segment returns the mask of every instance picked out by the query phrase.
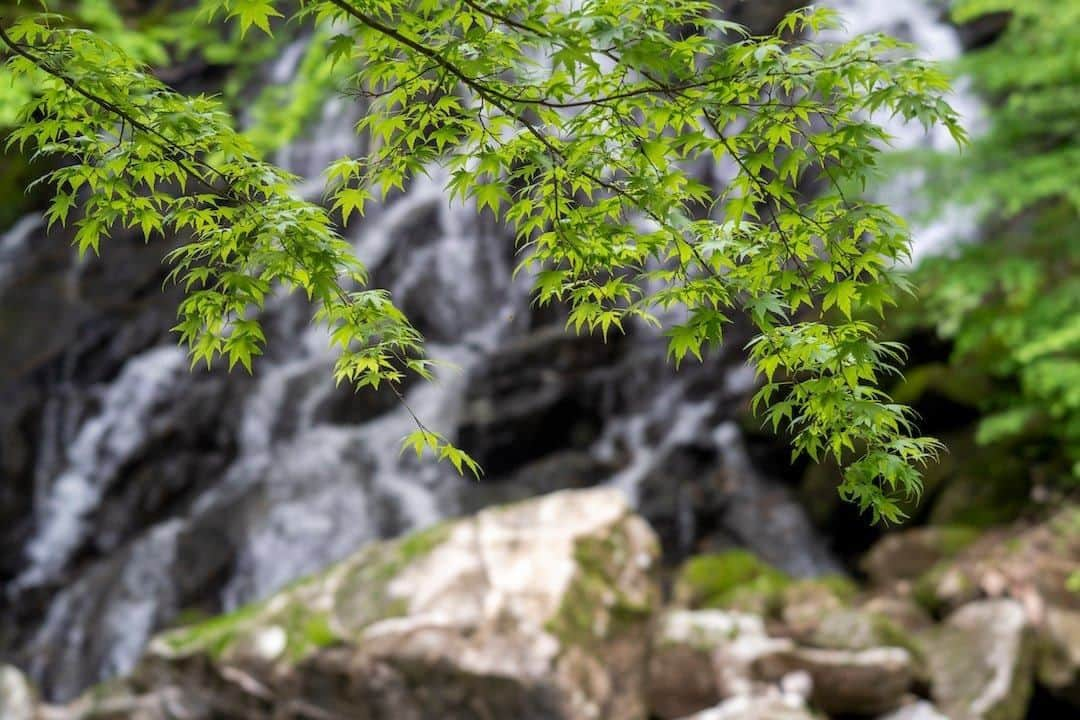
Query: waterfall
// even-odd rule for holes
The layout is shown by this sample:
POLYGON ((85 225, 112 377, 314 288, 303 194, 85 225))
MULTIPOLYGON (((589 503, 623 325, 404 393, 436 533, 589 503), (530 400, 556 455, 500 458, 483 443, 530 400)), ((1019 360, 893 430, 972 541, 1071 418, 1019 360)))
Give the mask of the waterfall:
POLYGON ((140 450, 146 440, 153 413, 181 387, 178 381, 188 368, 183 351, 173 345, 154 349, 130 360, 117 378, 106 390, 100 413, 86 421, 68 446, 66 467, 49 485, 38 503, 38 532, 27 545, 28 568, 11 584, 14 590, 43 583, 54 578, 87 532, 85 517, 95 508, 125 462, 140 450))
MULTIPOLYGON (((963 48, 959 35, 944 19, 949 4, 928 0, 828 0, 824 4, 837 9, 844 21, 843 31, 829 33, 825 39, 842 39, 855 34, 882 32, 912 44, 919 57, 948 64, 960 58, 963 48)), ((948 251, 951 244, 971 239, 977 226, 976 215, 971 209, 955 206, 947 207, 932 220, 920 219, 925 202, 920 202, 919 191, 926 178, 925 171, 911 168, 900 173, 877 191, 877 199, 890 206, 901 215, 913 219, 911 263, 915 263, 924 257, 948 251)), ((957 151, 955 143, 944 127, 935 126, 928 133, 919 122, 905 122, 899 117, 875 117, 892 137, 891 148, 899 152, 926 149, 944 152, 957 151)), ((983 105, 963 77, 956 82, 948 99, 969 133, 977 134, 983 122, 983 105)))
MULTIPOLYGON (((177 500, 115 542, 99 542, 111 516, 140 509, 115 498, 134 481, 129 471, 151 453, 170 453, 169 440, 187 419, 176 408, 199 387, 218 396, 226 381, 199 370, 190 376, 184 356, 166 335, 123 360, 111 378, 79 386, 90 412, 69 412, 72 421, 56 422, 44 411, 39 423, 62 451, 52 462, 39 461, 33 496, 32 526, 23 548, 24 566, 3 592, 11 606, 32 609, 45 598, 42 616, 19 631, 15 654, 53 698, 70 697, 91 682, 132 669, 148 637, 193 602, 217 611, 266 596, 292 580, 330 564, 372 541, 422 527, 461 511, 461 492, 475 487, 442 465, 400 454, 400 439, 414 427, 408 409, 373 392, 354 397, 331 380, 332 355, 325 331, 310 324, 309 308, 297 298, 274 296, 263 314, 271 344, 250 380, 236 379, 235 422, 204 418, 206 436, 228 435, 227 467, 214 477, 186 478, 177 500)), ((691 493, 705 483, 719 498, 716 512, 728 539, 801 576, 839 568, 781 478, 767 477, 753 466, 736 418, 755 381, 734 340, 703 365, 676 373, 666 364, 663 337, 638 327, 624 346, 585 371, 587 388, 566 393, 598 416, 599 430, 577 448, 606 469, 590 481, 613 483, 646 509, 670 485, 672 535, 680 553, 692 552, 700 529, 691 493), (691 470, 674 469, 687 456, 691 470)), ((437 170, 390 198, 347 232, 377 284, 387 288, 429 339, 428 352, 440 364, 435 383, 415 383, 406 388, 407 405, 431 428, 452 434, 478 415, 477 389, 490 387, 495 359, 512 355, 544 320, 530 307, 527 278, 512 279, 512 238, 468 204, 449 204, 437 170)), ((853 32, 875 28, 907 36, 931 57, 948 59, 959 53, 959 42, 929 0, 834 0, 853 32)), ((362 110, 353 100, 330 98, 310 132, 279 152, 276 161, 307 179, 297 191, 316 198, 323 188, 317 173, 328 161, 359 150, 352 130, 362 110)), ((0 237, 0 296, 19 270, 12 261, 43 231, 40 217, 31 215, 0 237)), ((527 401, 538 404, 557 387, 556 357, 541 352, 530 369, 527 401)), ((303 40, 290 45, 266 74, 268 83, 287 82, 304 52, 303 40)), ((901 147, 940 143, 905 126, 889 126, 901 147)), ((933 226, 919 230, 919 247, 956 229, 933 226)), ((969 95, 956 95, 966 116, 976 115, 969 95)), ((574 422, 581 406, 573 404, 556 422, 574 422)), ((50 401, 63 416, 67 396, 58 393, 50 401)), ((523 446, 540 440, 527 435, 513 440, 523 446)), ((64 362, 78 366, 74 347, 64 362)), ((156 483, 154 474, 137 482, 156 483)))

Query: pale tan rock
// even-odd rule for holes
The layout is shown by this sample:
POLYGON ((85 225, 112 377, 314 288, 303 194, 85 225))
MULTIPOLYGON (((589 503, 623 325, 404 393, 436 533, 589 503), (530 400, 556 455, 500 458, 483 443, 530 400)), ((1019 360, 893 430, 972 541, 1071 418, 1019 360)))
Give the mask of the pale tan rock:
POLYGON ((962 607, 947 618, 943 625, 928 632, 925 643, 931 690, 935 704, 952 720, 1023 720, 1032 691, 1035 650, 1034 634, 1022 606, 1014 600, 1000 599, 976 602, 962 607))
POLYGON ((346 717, 358 720, 452 720, 456 718, 505 717, 517 720, 592 720, 645 718, 646 667, 650 628, 660 597, 655 575, 659 549, 655 535, 616 489, 605 488, 557 493, 518 504, 496 508, 394 541, 370 546, 336 566, 250 608, 157 638, 135 678, 143 685, 182 687, 221 717, 291 717, 289 708, 304 708, 296 717, 346 717))
POLYGON ((38 720, 38 705, 35 691, 22 673, 12 666, 0 665, 0 720, 38 720))

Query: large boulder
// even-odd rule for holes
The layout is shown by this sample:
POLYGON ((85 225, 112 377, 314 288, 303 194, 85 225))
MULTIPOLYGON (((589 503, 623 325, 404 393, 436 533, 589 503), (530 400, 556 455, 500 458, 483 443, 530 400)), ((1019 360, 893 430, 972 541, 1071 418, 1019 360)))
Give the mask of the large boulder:
POLYGON ((494 478, 502 478, 529 463, 556 451, 586 449, 599 435, 602 423, 605 387, 611 383, 603 371, 615 362, 625 343, 620 336, 609 344, 596 336, 567 334, 560 326, 552 325, 510 342, 489 356, 470 373, 465 394, 463 413, 458 430, 459 442, 494 478))
POLYGON ((778 681, 793 673, 806 672, 812 680, 812 704, 830 714, 874 715, 890 711, 900 706, 914 678, 911 655, 907 650, 897 647, 881 647, 857 651, 799 647, 785 652, 773 653, 756 660, 755 671, 762 679, 778 681))
POLYGON ((948 617, 942 625, 928 632, 924 640, 933 700, 951 720, 1023 720, 1032 691, 1035 650, 1034 634, 1023 607, 1016 600, 1000 599, 970 603, 948 617))
POLYGON ((142 693, 178 692, 189 718, 351 717, 361 720, 445 720, 499 717, 542 719, 645 718, 644 692, 649 629, 659 594, 653 571, 658 559, 658 542, 645 522, 631 512, 623 496, 612 488, 554 494, 524 503, 492 509, 391 542, 373 544, 339 564, 262 602, 207 622, 159 636, 126 687, 142 693))

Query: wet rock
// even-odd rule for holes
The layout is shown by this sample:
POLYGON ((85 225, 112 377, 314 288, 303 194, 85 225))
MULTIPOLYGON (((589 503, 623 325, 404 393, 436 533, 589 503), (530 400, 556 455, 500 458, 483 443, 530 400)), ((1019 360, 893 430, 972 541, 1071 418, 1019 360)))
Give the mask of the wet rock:
POLYGON ((1013 600, 990 600, 966 605, 948 617, 942 626, 928 632, 923 640, 927 650, 926 656, 933 700, 951 720, 1022 720, 1025 716, 1028 702, 1032 692, 1035 651, 1035 637, 1022 606, 1013 600))
POLYGON ((724 497, 724 511, 717 522, 736 545, 749 549, 770 564, 795 577, 812 577, 841 572, 841 567, 812 526, 805 510, 792 494, 778 479, 766 476, 756 469, 741 433, 735 422, 724 422, 715 429, 713 436, 721 451, 721 474, 717 483, 724 497))
POLYGON ((749 682, 749 675, 745 671, 747 652, 757 652, 772 645, 765 631, 764 622, 759 616, 710 610, 695 611, 671 610, 662 615, 653 639, 648 681, 648 704, 651 714, 665 719, 678 718, 715 705, 723 699, 745 690, 749 682))
POLYGON ((725 550, 734 547, 743 548, 783 571, 797 577, 811 576, 837 571, 839 567, 811 525, 804 510, 784 485, 775 477, 765 472, 751 458, 750 449, 734 421, 710 419, 693 434, 689 433, 653 460, 649 469, 636 484, 639 510, 660 534, 666 557, 679 562, 694 552, 725 550))
POLYGON ((651 471, 645 474, 637 485, 637 504, 640 511, 659 535, 666 558, 676 562, 684 559, 695 550, 696 541, 715 532, 723 523, 721 519, 727 508, 728 500, 722 486, 723 473, 717 469, 721 461, 715 449, 706 443, 695 444, 687 442, 669 449, 656 460, 651 471))
POLYGON ((464 416, 459 427, 459 444, 479 462, 489 476, 498 477, 552 452, 569 449, 586 449, 597 436, 602 423, 604 386, 602 368, 615 360, 620 342, 614 339, 609 343, 590 335, 576 336, 554 326, 533 333, 505 346, 486 360, 470 377, 466 395, 464 416))
POLYGON ((179 687, 191 706, 208 708, 192 718, 344 717, 403 720, 499 717, 531 718, 643 718, 647 636, 659 592, 652 572, 658 561, 657 538, 614 489, 557 493, 521 504, 489 509, 471 518, 441 525, 396 541, 373 544, 343 562, 262 602, 207 622, 159 636, 127 687, 142 695, 179 687))
MULTIPOLYGON (((68 700, 89 683, 128 670, 141 651, 142 642, 176 610, 176 600, 171 575, 178 525, 174 522, 155 530, 144 540, 93 565, 68 587, 56 595, 41 626, 22 643, 17 657, 33 678, 41 678, 39 686, 45 696, 68 700), (116 662, 126 655, 126 664, 116 662)), ((196 567, 186 569, 194 575, 196 567)))
POLYGON ((311 437, 303 435, 294 443, 282 443, 273 453, 249 459, 193 504, 186 515, 158 523, 99 558, 84 563, 67 585, 44 602, 37 593, 24 593, 17 608, 36 608, 45 615, 39 624, 15 622, 14 655, 24 663, 46 697, 66 702, 89 684, 131 671, 148 639, 182 611, 221 612, 223 601, 235 605, 253 597, 263 597, 295 578, 317 570, 345 556, 383 531, 401 531, 399 511, 371 480, 372 457, 345 431, 326 429, 311 437), (374 522, 357 522, 357 518, 371 516, 374 522))
POLYGON ((755 670, 762 679, 777 681, 792 672, 807 672, 812 679, 812 704, 831 714, 849 714, 870 715, 884 713, 897 708, 901 703, 913 680, 912 658, 906 650, 896 647, 886 647, 857 651, 834 650, 800 647, 787 652, 776 653, 755 661, 755 670))
POLYGON ((1012 12, 1003 11, 985 13, 975 18, 956 24, 957 31, 965 50, 974 50, 993 43, 1007 28, 1012 18, 1012 12))

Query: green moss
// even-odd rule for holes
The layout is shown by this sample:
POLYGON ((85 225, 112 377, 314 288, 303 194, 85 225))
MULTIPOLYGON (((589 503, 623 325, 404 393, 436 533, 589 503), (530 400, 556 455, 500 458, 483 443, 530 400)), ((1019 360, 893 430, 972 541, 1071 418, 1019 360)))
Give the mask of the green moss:
POLYGON ((450 534, 451 523, 440 523, 423 530, 412 533, 397 542, 399 556, 403 567, 408 564, 429 554, 438 546, 444 542, 450 534))
POLYGON ((844 575, 838 574, 828 574, 816 578, 799 581, 803 583, 809 583, 818 585, 824 588, 833 594, 843 603, 850 603, 855 599, 859 592, 858 585, 850 578, 844 575))
POLYGON ((334 616, 338 625, 352 633, 358 633, 371 624, 387 618, 405 616, 409 611, 408 599, 393 596, 389 587, 394 578, 400 575, 408 566, 426 556, 447 539, 453 527, 453 523, 442 523, 409 535, 396 541, 372 544, 362 554, 348 561, 343 570, 344 576, 337 589, 334 601, 334 616))
POLYGON ((339 642, 343 639, 332 629, 329 614, 320 612, 312 612, 307 608, 301 605, 296 605, 289 609, 285 628, 287 640, 286 649, 286 656, 293 660, 297 660, 304 657, 311 651, 330 646, 339 642))
POLYGON ((168 633, 163 637, 166 644, 177 653, 205 652, 214 657, 220 656, 233 640, 252 627, 254 621, 259 615, 265 603, 254 603, 242 607, 230 613, 220 615, 168 633))
POLYGON ((915 669, 924 668, 926 663, 925 649, 913 633, 900 626, 890 618, 880 613, 873 613, 872 618, 874 630, 884 645, 905 648, 911 655, 915 669))
POLYGON ((937 528, 938 547, 945 556, 954 556, 973 542, 981 535, 981 531, 976 527, 960 526, 944 526, 937 528))
POLYGON ((614 638, 644 627, 655 608, 650 599, 644 601, 629 596, 619 588, 619 574, 625 564, 632 561, 627 550, 628 540, 623 527, 618 527, 605 537, 588 537, 580 539, 575 544, 574 555, 578 568, 557 612, 545 625, 546 629, 561 640, 564 646, 594 647, 614 638))
POLYGON ((291 660, 302 658, 311 651, 343 641, 366 625, 384 618, 404 615, 408 609, 407 600, 389 595, 388 585, 405 567, 428 554, 448 536, 450 525, 442 524, 410 535, 398 541, 373 544, 354 557, 322 572, 293 582, 268 601, 248 605, 233 612, 197 622, 166 634, 162 639, 173 651, 183 654, 202 652, 217 658, 261 629, 276 626, 282 628, 286 634, 285 656, 291 660), (333 613, 314 610, 316 598, 328 591, 327 580, 343 575, 332 603, 333 613))
POLYGON ((742 550, 732 550, 724 553, 701 555, 690 558, 679 570, 675 586, 676 600, 692 608, 709 608, 732 607, 743 609, 760 609, 752 606, 762 602, 765 611, 775 610, 785 588, 790 585, 791 579, 788 575, 766 563, 752 553, 742 550))
POLYGON ((950 595, 955 598, 966 598, 971 601, 979 594, 974 580, 962 569, 946 561, 941 561, 921 576, 915 583, 912 589, 912 597, 932 615, 940 617, 947 608, 945 599, 939 595, 938 589, 942 582, 946 573, 953 573, 955 577, 950 577, 950 584, 956 583, 950 595))

